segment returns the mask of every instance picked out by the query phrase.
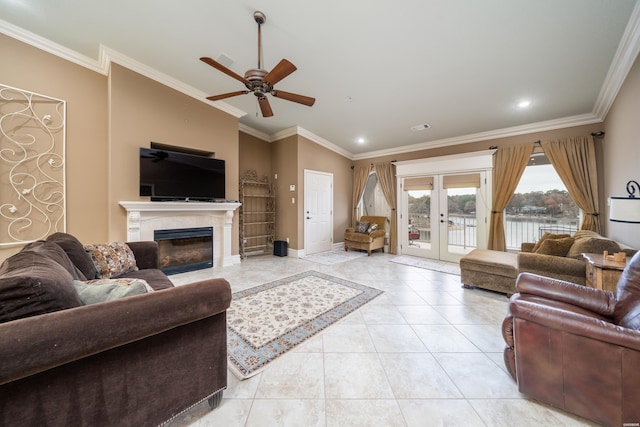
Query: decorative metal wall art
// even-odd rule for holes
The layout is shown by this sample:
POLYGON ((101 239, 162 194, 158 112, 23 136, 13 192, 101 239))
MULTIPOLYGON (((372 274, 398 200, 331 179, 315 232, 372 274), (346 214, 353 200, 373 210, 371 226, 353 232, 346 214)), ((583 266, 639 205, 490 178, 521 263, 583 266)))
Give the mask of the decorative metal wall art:
POLYGON ((65 135, 66 121, 66 102, 61 100, 0 84, 0 246, 16 245, 41 239, 57 231, 66 231, 65 135))

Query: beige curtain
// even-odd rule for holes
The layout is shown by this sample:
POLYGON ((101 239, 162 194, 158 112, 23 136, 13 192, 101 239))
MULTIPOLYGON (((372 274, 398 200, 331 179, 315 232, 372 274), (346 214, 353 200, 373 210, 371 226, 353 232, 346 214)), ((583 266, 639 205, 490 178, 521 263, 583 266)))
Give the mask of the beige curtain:
POLYGON ((376 174, 382 190, 388 204, 391 209, 390 225, 389 232, 389 248, 388 252, 391 254, 397 254, 397 223, 396 208, 397 204, 396 181, 396 175, 395 164, 388 162, 384 162, 375 164, 376 174))
POLYGON ((571 196, 584 214, 584 218, 581 229, 601 233, 601 223, 599 217, 599 209, 595 145, 592 135, 549 141, 542 141, 541 145, 547 157, 556 170, 571 196))
POLYGON ((500 148, 494 153, 493 192, 492 210, 490 220, 488 248, 500 251, 506 251, 506 242, 505 238, 503 212, 506 207, 513 196, 522 175, 525 169, 534 146, 534 142, 526 144, 500 148))
POLYGON ((352 210, 351 226, 354 227, 360 216, 358 210, 358 206, 364 192, 365 187, 371 170, 371 165, 367 163, 367 165, 354 166, 353 187, 352 200, 353 212, 352 210))

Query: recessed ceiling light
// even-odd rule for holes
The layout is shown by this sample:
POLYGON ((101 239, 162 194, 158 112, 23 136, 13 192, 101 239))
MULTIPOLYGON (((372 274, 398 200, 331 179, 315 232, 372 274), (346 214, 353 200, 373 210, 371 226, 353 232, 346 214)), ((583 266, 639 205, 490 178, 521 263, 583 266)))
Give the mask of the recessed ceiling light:
POLYGON ((528 107, 531 105, 531 101, 529 100, 522 100, 517 104, 518 108, 519 108, 523 109, 528 107))
POLYGON ((357 142, 360 144, 364 144, 366 142, 365 139, 366 138, 361 137, 357 139, 357 142))
POLYGON ((413 132, 416 132, 428 129, 431 127, 429 124, 425 123, 423 124, 421 124, 413 126, 409 129, 413 132))

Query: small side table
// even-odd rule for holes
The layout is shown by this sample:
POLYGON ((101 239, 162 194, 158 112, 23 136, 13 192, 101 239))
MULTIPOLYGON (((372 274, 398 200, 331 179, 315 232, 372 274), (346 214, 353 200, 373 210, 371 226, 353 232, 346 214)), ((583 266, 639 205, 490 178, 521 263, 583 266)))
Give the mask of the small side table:
POLYGON ((582 253, 583 256, 586 260, 586 284, 588 287, 615 292, 618 281, 624 269, 630 260, 628 256, 625 262, 618 262, 604 258, 603 254, 587 253, 582 253))

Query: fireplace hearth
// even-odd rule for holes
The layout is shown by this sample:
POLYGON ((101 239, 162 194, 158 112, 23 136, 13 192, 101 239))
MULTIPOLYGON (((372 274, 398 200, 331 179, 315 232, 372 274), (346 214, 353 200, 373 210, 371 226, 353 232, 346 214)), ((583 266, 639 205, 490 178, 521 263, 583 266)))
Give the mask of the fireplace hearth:
POLYGON ((154 240, 158 242, 159 264, 161 270, 168 275, 180 273, 213 267, 213 227, 198 227, 194 228, 186 228, 174 229, 154 230, 154 240))

